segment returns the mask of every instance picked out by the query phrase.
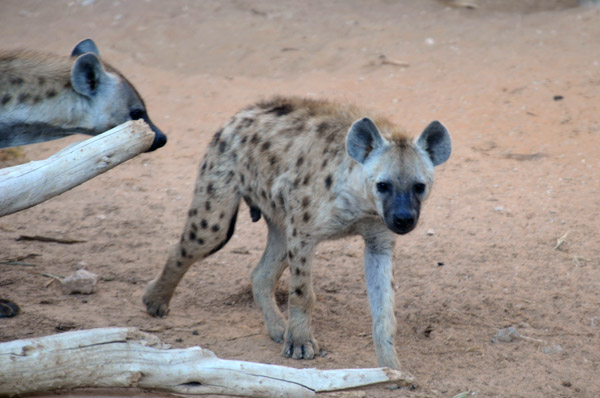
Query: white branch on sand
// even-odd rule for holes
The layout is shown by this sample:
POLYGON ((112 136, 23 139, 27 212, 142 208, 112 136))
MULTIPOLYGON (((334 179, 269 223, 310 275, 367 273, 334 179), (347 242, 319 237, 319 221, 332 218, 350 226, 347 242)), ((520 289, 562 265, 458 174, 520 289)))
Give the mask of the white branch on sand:
POLYGON ((154 139, 154 133, 143 120, 127 122, 103 133, 66 148, 46 159, 12 167, 0 169, 0 217, 31 207, 62 193, 126 161, 147 150, 151 145, 154 139))
POLYGON ((170 349, 156 337, 133 328, 101 328, 70 332, 38 338, 19 340, 0 344, 0 396, 11 396, 65 389, 97 387, 102 388, 137 388, 196 395, 213 394, 253 397, 311 397, 318 393, 396 384, 402 386, 415 384, 414 378, 406 373, 386 368, 331 370, 302 369, 233 360, 218 359, 211 351, 197 347, 182 349, 170 349))

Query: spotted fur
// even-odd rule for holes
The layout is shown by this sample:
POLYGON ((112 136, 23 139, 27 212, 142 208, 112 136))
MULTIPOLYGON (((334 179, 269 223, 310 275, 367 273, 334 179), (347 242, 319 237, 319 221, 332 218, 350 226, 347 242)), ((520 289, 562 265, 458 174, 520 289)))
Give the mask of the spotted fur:
POLYGON ((392 257, 395 235, 410 232, 416 225, 422 201, 428 196, 433 179, 433 168, 447 159, 450 154, 450 140, 447 130, 437 121, 429 125, 418 140, 413 140, 403 131, 384 118, 367 119, 359 108, 325 101, 279 97, 258 103, 241 111, 216 133, 201 163, 191 207, 181 240, 172 247, 163 272, 147 286, 144 297, 148 312, 155 316, 165 316, 175 288, 191 264, 221 249, 231 237, 241 199, 247 203, 253 222, 263 217, 268 226, 267 246, 259 264, 252 273, 253 295, 262 312, 269 335, 273 340, 284 343, 283 354, 288 357, 310 359, 318 353, 318 345, 312 333, 311 316, 315 300, 311 272, 313 252, 320 241, 358 234, 365 239, 365 268, 367 287, 373 318, 373 336, 379 365, 395 368, 399 366, 394 346, 395 329, 392 257), (288 266, 290 270, 289 305, 287 325, 275 302, 274 291, 277 281, 288 266))

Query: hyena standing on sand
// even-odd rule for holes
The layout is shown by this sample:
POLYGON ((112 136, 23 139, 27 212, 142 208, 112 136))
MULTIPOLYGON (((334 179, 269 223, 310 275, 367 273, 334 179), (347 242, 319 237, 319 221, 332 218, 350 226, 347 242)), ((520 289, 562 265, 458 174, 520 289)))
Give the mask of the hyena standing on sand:
POLYGON ((51 140, 77 133, 96 135, 127 121, 141 119, 147 122, 156 135, 150 151, 161 147, 166 144, 166 137, 149 119, 142 98, 128 80, 114 68, 102 60, 97 47, 92 40, 88 39, 77 44, 69 57, 24 50, 4 51, 0 53, 0 148, 22 145, 51 140))
POLYGON ((358 234, 365 240, 365 274, 373 322, 373 337, 379 365, 398 369, 399 364, 394 346, 396 323, 394 313, 393 268, 392 259, 395 235, 408 233, 416 226, 422 203, 429 194, 433 181, 433 168, 449 159, 451 143, 447 129, 439 122, 432 122, 415 141, 387 120, 363 118, 363 112, 353 107, 306 99, 277 98, 250 107, 240 112, 215 135, 201 164, 193 200, 180 241, 172 247, 162 274, 148 284, 143 299, 151 316, 165 316, 175 288, 192 263, 221 249, 232 236, 241 199, 248 204, 254 222, 263 215, 268 226, 267 246, 260 262, 252 273, 253 296, 262 312, 268 333, 273 340, 284 343, 283 355, 297 359, 312 359, 319 350, 311 329, 311 315, 315 301, 311 277, 311 260, 316 246, 320 241, 358 234), (288 326, 273 299, 276 283, 287 266, 290 270, 288 326))

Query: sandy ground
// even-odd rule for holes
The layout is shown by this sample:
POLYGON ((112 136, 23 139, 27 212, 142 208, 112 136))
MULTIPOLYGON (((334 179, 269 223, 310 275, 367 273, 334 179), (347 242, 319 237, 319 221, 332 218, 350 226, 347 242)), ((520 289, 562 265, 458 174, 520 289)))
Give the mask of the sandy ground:
MULTIPOLYGON (((331 394, 338 397, 452 397, 464 391, 483 397, 600 397, 600 85, 600 8, 574 8, 574 1, 480 1, 478 10, 449 7, 430 0, 240 1, 185 1, 1 0, 0 5, 0 47, 41 49, 67 54, 78 40, 92 36, 106 59, 119 68, 142 92, 154 122, 169 135, 169 144, 155 153, 145 154, 46 203, 0 220, 0 261, 20 260, 33 266, 0 265, 0 295, 21 305, 21 315, 0 321, 0 341, 46 335, 67 330, 112 326, 134 326, 153 333, 176 347, 203 346, 221 357, 301 367, 334 368, 376 366, 362 266, 362 241, 355 238, 320 245, 314 264, 317 301, 314 319, 315 333, 327 355, 305 362, 282 358, 279 345, 269 340, 249 289, 249 273, 260 257, 267 236, 264 222, 253 224, 243 208, 234 237, 225 249, 190 270, 177 290, 167 319, 149 318, 140 302, 144 285, 161 270, 170 244, 178 239, 191 198, 197 166, 213 133, 241 107, 276 93, 350 101, 388 116, 417 135, 431 119, 443 121, 452 133, 454 149, 450 161, 437 170, 435 190, 422 211, 421 225, 411 234, 399 238, 396 250, 397 345, 403 369, 417 376, 419 388, 331 394), (63 296, 57 283, 40 274, 67 275, 82 267, 101 276, 96 294, 63 296), (20 235, 34 234, 83 240, 71 245, 16 240, 20 235), (491 343, 498 329, 512 326, 529 339, 491 343), (569 233, 558 248, 556 240, 569 233)), ((82 136, 24 147, 27 159, 45 158, 82 136)))

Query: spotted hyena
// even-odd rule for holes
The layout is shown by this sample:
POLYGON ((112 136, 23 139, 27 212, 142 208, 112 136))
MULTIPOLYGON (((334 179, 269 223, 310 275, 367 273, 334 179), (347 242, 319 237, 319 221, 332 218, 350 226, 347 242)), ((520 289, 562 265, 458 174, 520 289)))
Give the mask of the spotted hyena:
POLYGON ((392 253, 396 234, 409 233, 417 224, 422 203, 432 188, 434 167, 446 161, 451 151, 450 137, 445 127, 437 121, 430 123, 415 141, 384 118, 368 119, 359 108, 322 101, 294 98, 275 98, 244 109, 216 133, 201 164, 192 203, 181 239, 172 247, 162 274, 148 284, 143 299, 151 316, 165 316, 175 288, 191 264, 214 253, 223 247, 233 234, 239 206, 242 199, 248 204, 253 222, 263 216, 268 226, 267 246, 259 263, 252 273, 252 289, 254 298, 262 312, 268 333, 273 340, 284 343, 283 355, 297 359, 312 359, 318 351, 318 345, 312 333, 311 316, 315 301, 311 273, 312 254, 320 241, 359 234, 365 241, 364 259, 367 288, 373 321, 373 337, 379 365, 398 368, 399 364, 394 346, 395 330, 392 253), (290 270, 289 309, 286 323, 274 300, 274 287, 287 266, 290 270))
POLYGON ((166 136, 149 120, 143 100, 131 83, 119 72, 101 59, 97 46, 88 38, 76 45, 70 56, 62 56, 26 50, 0 51, 0 148, 27 144, 51 140, 77 133, 96 135, 129 120, 142 119, 147 122, 156 135, 150 151, 161 147, 166 143, 166 136))

